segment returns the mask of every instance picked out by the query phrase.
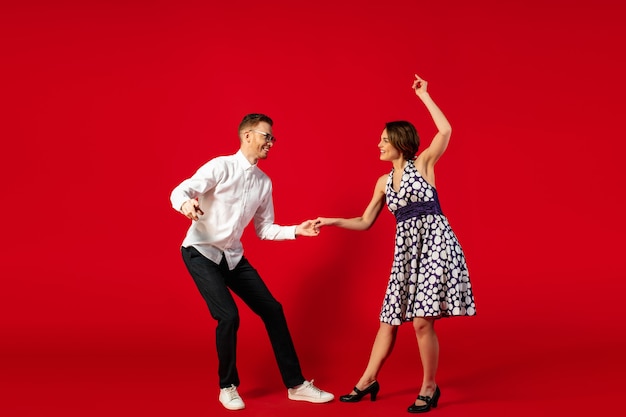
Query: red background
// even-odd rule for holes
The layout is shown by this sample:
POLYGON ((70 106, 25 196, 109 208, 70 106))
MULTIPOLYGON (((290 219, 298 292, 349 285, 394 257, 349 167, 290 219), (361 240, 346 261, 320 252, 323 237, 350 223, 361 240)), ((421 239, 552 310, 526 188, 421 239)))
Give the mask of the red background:
MULTIPOLYGON (((90 1, 23 2, 0 6, 2 177, 0 331, 0 412, 4 415, 228 415, 218 402, 212 319, 184 267, 178 249, 189 222, 169 206, 169 191, 210 158, 237 150, 236 125, 246 112, 265 112, 274 119, 277 144, 260 167, 273 178, 277 222, 290 225, 315 216, 358 216, 369 201, 376 178, 391 168, 378 160, 377 142, 385 121, 405 119, 415 123, 425 143, 434 135, 434 126, 410 87, 415 71, 429 82, 429 91, 453 124, 452 144, 438 165, 437 183, 444 209, 467 254, 478 310, 477 317, 440 321, 441 362, 438 380, 443 393, 437 415, 570 415, 611 409, 624 387, 624 219, 623 189, 624 7, 620 1, 449 1, 318 1, 314 2, 90 1)), ((285 308, 306 377, 338 395, 347 393, 363 371, 376 330, 393 248, 394 221, 385 211, 372 229, 364 233, 328 228, 317 238, 283 242, 259 241, 250 227, 244 236, 246 253, 285 308)), ((402 413, 418 390, 422 375, 411 326, 402 327, 396 349, 380 376, 381 396, 377 403, 310 405, 287 401, 261 321, 242 306, 239 358, 243 396, 252 415, 293 415, 402 413)))

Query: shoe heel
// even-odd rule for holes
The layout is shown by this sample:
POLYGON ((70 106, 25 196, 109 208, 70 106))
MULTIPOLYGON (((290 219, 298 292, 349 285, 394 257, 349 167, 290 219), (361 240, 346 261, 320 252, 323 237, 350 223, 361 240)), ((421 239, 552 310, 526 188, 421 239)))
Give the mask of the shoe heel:
POLYGON ((378 392, 379 392, 379 386, 377 382, 375 382, 376 385, 372 387, 372 391, 370 393, 370 398, 371 402, 372 402, 376 401, 378 392))
POLYGON ((341 396, 339 399, 342 402, 358 402, 367 395, 370 395, 370 399, 372 402, 376 400, 377 395, 380 389, 380 386, 376 380, 371 385, 364 389, 360 391, 356 386, 352 389, 356 394, 349 394, 341 396))

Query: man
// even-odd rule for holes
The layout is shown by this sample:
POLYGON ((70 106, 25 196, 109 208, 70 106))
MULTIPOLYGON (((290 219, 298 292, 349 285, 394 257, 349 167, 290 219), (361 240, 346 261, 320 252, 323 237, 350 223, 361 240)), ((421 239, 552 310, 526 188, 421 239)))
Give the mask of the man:
POLYGON ((181 247, 183 259, 201 294, 207 303, 211 316, 217 321, 216 340, 219 366, 220 402, 229 410, 242 410, 245 406, 237 390, 240 383, 236 365, 236 346, 239 315, 231 291, 243 300, 264 322, 289 399, 321 403, 329 402, 334 398, 332 394, 321 390, 303 377, 281 304, 273 297, 257 272, 243 255, 241 237, 245 227, 253 220, 256 232, 260 239, 278 240, 295 239, 298 235, 315 236, 319 233, 310 220, 295 226, 282 226, 275 224, 271 179, 256 166, 259 160, 266 159, 276 140, 272 133, 273 120, 262 114, 247 114, 239 125, 240 149, 236 154, 214 158, 203 166, 190 178, 184 181, 173 190, 170 197, 173 207, 193 221, 181 247))

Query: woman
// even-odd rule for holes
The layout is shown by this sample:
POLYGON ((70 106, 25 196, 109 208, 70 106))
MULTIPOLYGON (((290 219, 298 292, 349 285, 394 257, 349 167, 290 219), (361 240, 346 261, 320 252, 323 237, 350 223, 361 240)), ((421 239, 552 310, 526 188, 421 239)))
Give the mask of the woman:
POLYGON ((436 188, 434 166, 448 146, 451 134, 451 125, 427 92, 427 82, 416 75, 412 87, 429 112, 438 130, 430 145, 416 157, 419 145, 419 138, 413 125, 409 122, 399 121, 387 123, 378 146, 381 160, 391 162, 393 167, 390 174, 383 175, 377 181, 372 199, 360 218, 316 218, 317 227, 334 226, 355 230, 367 230, 372 226, 386 202, 390 211, 395 215, 397 224, 394 260, 380 316, 380 324, 366 369, 351 393, 339 398, 344 402, 358 402, 367 394, 374 402, 380 388, 376 377, 392 350, 399 325, 405 322, 412 322, 416 334, 423 371, 423 380, 417 399, 407 408, 410 413, 426 412, 437 406, 441 393, 435 379, 438 364, 439 348, 438 339, 434 329, 435 320, 442 317, 472 315, 476 313, 472 289, 463 251, 440 207, 436 188))

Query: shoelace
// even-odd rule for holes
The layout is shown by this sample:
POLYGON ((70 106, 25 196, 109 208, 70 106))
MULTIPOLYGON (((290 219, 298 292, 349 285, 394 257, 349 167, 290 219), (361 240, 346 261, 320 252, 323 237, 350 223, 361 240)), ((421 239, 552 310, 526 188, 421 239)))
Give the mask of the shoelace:
POLYGON ((311 380, 308 384, 304 386, 304 389, 309 389, 313 391, 317 394, 321 396, 322 392, 323 391, 319 388, 313 385, 313 380, 311 380))
POLYGON ((235 386, 232 386, 225 389, 225 392, 227 392, 229 396, 229 400, 231 401, 240 397, 235 386))

